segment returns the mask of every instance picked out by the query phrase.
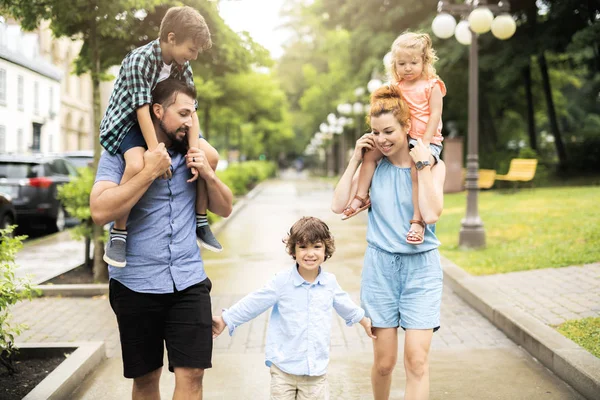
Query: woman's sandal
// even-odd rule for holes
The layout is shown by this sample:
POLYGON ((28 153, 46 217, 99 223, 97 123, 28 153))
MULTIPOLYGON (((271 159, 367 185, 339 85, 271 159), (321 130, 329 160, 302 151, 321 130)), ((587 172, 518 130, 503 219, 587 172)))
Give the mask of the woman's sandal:
POLYGON ((361 197, 355 194, 354 198, 359 200, 361 202, 361 206, 359 208, 355 209, 353 208, 349 205, 343 212, 342 220, 345 220, 350 218, 356 215, 362 211, 370 207, 371 206, 371 202, 369 197, 368 194, 365 200, 361 197))
POLYGON ((406 242, 409 244, 416 245, 423 243, 424 239, 424 235, 426 227, 426 224, 421 220, 410 220, 410 224, 418 224, 422 226, 423 228, 423 233, 420 233, 413 230, 412 229, 408 231, 406 238, 406 242))

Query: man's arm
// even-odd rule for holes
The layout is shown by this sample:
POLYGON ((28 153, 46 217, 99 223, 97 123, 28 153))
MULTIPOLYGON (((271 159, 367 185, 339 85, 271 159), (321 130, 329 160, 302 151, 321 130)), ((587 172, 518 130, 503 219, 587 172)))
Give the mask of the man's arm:
POLYGON ((201 178, 205 180, 207 186, 208 204, 208 209, 218 215, 226 218, 231 214, 232 208, 233 195, 231 191, 217 176, 215 172, 210 166, 204 152, 198 148, 194 148, 189 150, 186 156, 187 166, 189 168, 193 167, 197 169, 201 178))
POLYGON ((171 160, 163 144, 161 142, 154 151, 146 151, 144 155, 144 166, 143 170, 128 181, 121 185, 111 181, 99 181, 94 184, 90 197, 90 209, 92 218, 96 224, 102 225, 126 215, 139 200, 150 186, 154 180, 163 175, 170 165, 171 160))

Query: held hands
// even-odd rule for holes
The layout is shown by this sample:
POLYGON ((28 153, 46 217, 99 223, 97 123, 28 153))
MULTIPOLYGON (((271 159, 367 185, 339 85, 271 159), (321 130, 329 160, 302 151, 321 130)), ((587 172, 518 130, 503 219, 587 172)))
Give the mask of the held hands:
POLYGON ((423 161, 430 160, 431 155, 431 151, 429 147, 424 144, 421 138, 417 138, 417 144, 410 150, 409 154, 415 163, 418 161, 423 161))
POLYGON ((170 169, 171 163, 171 159, 165 147, 164 143, 159 143, 157 147, 152 150, 147 150, 144 154, 144 168, 147 168, 151 174, 153 180, 161 177, 165 178, 166 177, 170 178, 172 174, 170 169))
POLYGON ((367 335, 368 336, 373 339, 377 339, 377 337, 373 334, 371 322, 370 318, 366 317, 365 317, 360 321, 360 325, 362 325, 367 335))
POLYGON ((199 177, 205 180, 211 176, 214 172, 210 166, 206 157, 204 151, 197 148, 190 148, 186 156, 186 163, 187 167, 192 169, 192 173, 194 176, 187 182, 192 182, 198 179, 199 177))
POLYGON ((366 151, 369 151, 375 148, 375 144, 373 139, 373 135, 370 133, 366 133, 357 140, 354 152, 353 157, 356 161, 362 161, 364 155, 366 151))
POLYGON ((223 316, 213 316, 212 319, 212 329, 213 339, 217 338, 223 331, 225 329, 226 325, 222 317, 223 316))

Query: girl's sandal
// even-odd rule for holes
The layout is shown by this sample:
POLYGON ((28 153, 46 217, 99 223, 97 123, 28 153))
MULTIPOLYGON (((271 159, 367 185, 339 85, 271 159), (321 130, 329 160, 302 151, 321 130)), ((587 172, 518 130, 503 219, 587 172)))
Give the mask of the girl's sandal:
POLYGON ((418 224, 422 226, 423 228, 423 232, 421 233, 417 232, 413 230, 409 230, 407 234, 406 240, 407 244, 418 245, 424 242, 424 235, 426 227, 426 224, 421 220, 410 220, 410 224, 418 224))
POLYGON ((369 197, 368 194, 365 200, 361 197, 355 194, 354 198, 359 200, 361 203, 360 207, 356 209, 352 208, 350 205, 343 211, 343 215, 341 219, 344 220, 348 219, 356 215, 362 211, 370 207, 371 206, 371 202, 369 197))

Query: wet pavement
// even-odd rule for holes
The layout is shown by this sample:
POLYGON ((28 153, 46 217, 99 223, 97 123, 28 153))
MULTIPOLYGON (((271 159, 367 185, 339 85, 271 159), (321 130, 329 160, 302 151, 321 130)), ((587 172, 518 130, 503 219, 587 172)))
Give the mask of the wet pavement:
MULTIPOLYGON (((343 222, 328 209, 333 187, 325 182, 285 176, 282 180, 267 182, 257 196, 227 224, 218 237, 225 249, 221 254, 204 252, 207 272, 213 283, 212 300, 215 314, 249 292, 258 289, 277 272, 289 267, 292 259, 286 254, 282 240, 293 223, 302 216, 316 216, 328 223, 336 239, 336 251, 332 259, 324 263, 324 268, 335 274, 341 286, 358 302, 362 260, 366 244, 366 213, 343 222)), ((442 305, 442 328, 434 336, 431 354, 431 399, 582 399, 579 395, 524 351, 454 294, 450 288, 445 287, 442 305)), ((28 323, 32 330, 22 335, 21 340, 33 341, 36 336, 43 341, 67 341, 88 338, 107 340, 109 358, 85 381, 72 399, 121 399, 130 397, 131 381, 123 378, 115 319, 105 297, 89 299, 38 299, 18 305, 15 309, 15 321, 28 323), (55 319, 79 313, 80 317, 67 318, 59 324, 55 319), (74 318, 79 320, 67 326, 63 325, 74 318)), ((267 399, 269 390, 269 372, 264 363, 264 347, 268 312, 239 328, 233 337, 223 334, 215 342, 212 369, 206 371, 204 390, 206 399, 267 399)), ((372 399, 369 377, 372 360, 372 344, 360 326, 346 327, 341 319, 335 314, 332 335, 331 361, 328 372, 332 399, 372 399)), ((405 380, 400 346, 399 363, 394 372, 391 399, 402 399, 405 380)), ((161 383, 162 398, 171 398, 175 377, 165 369, 161 383)))
POLYGON ((16 270, 16 276, 21 277, 29 275, 33 284, 39 284, 54 277, 81 265, 85 262, 85 244, 83 240, 79 241, 74 241, 69 230, 33 240, 24 244, 24 249, 17 253, 15 261, 19 267, 16 270))

